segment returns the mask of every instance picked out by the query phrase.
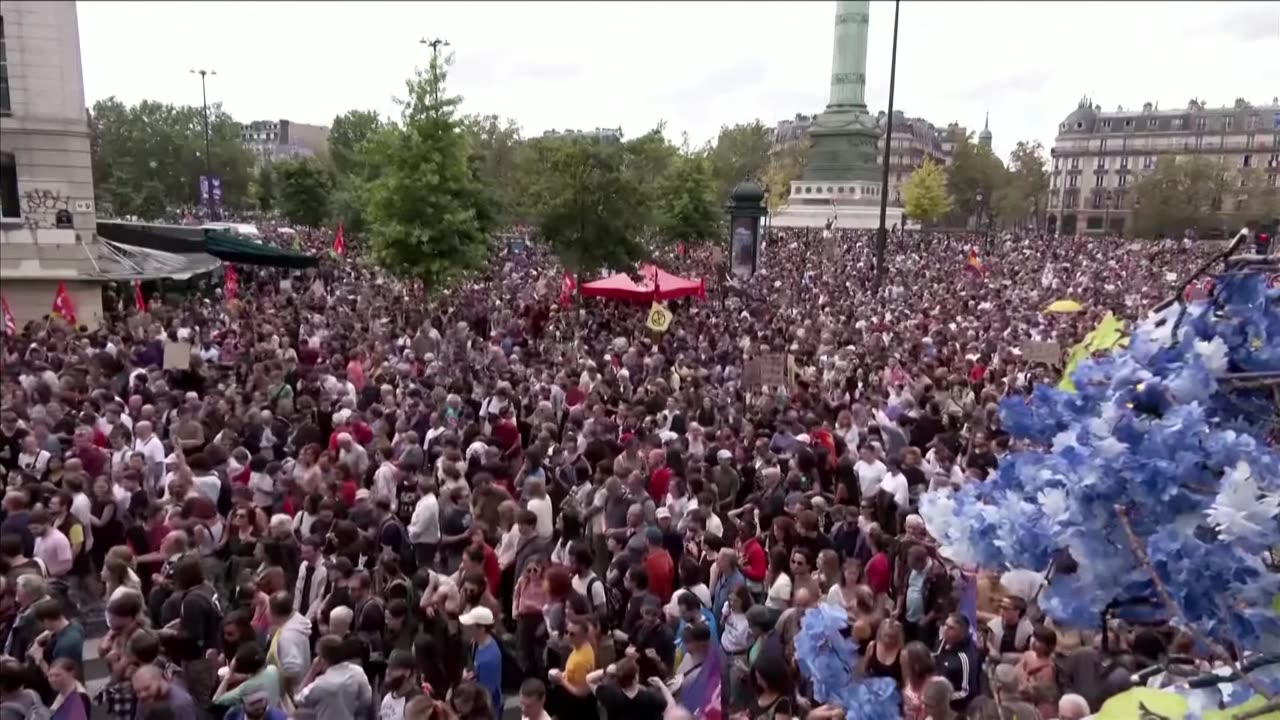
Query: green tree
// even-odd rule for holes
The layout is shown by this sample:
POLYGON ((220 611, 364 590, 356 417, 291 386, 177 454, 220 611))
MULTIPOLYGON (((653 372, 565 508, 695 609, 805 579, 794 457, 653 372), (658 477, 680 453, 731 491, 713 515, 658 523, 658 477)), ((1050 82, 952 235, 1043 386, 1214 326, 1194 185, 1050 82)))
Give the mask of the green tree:
POLYGON ((806 137, 785 143, 770 150, 768 162, 761 179, 769 192, 766 199, 770 213, 784 206, 789 198, 792 181, 801 178, 806 164, 811 143, 806 137))
POLYGON ((533 215, 539 236, 552 247, 566 266, 578 272, 591 271, 604 267, 617 269, 628 268, 648 254, 640 239, 649 210, 636 201, 642 195, 634 174, 626 172, 626 152, 622 146, 583 138, 554 138, 532 141, 531 175, 535 183, 531 189, 533 215))
POLYGON ((1134 214, 1133 218, 1135 234, 1140 237, 1181 236, 1183 231, 1192 228, 1216 228, 1223 222, 1219 214, 1224 205, 1224 196, 1231 190, 1227 171, 1220 163, 1197 157, 1177 162, 1172 157, 1159 161, 1154 171, 1144 175, 1135 183, 1132 191, 1134 214))
POLYGON ((1041 144, 1037 141, 1030 142, 1019 141, 1010 155, 1008 169, 999 175, 999 180, 994 195, 994 210, 997 217, 1016 226, 1022 226, 1029 217, 1039 228, 1043 204, 1049 189, 1049 178, 1041 144))
POLYGON ((528 151, 518 124, 512 119, 501 119, 495 115, 466 115, 461 120, 461 128, 468 136, 471 149, 470 161, 474 172, 490 195, 498 224, 508 224, 526 219, 528 182, 525 173, 525 157, 528 151))
POLYGON ((445 93, 446 70, 442 61, 434 56, 428 69, 407 80, 408 97, 402 104, 401 122, 380 129, 368 142, 369 161, 381 170, 364 195, 364 217, 374 256, 384 269, 401 276, 420 279, 429 292, 443 289, 459 276, 482 267, 489 254, 489 232, 493 225, 492 207, 469 161, 471 147, 455 111, 461 99, 445 93))
POLYGON ((622 147, 623 172, 627 174, 636 192, 633 202, 641 212, 642 234, 658 233, 663 221, 659 213, 659 203, 662 198, 664 183, 680 159, 680 150, 667 141, 664 134, 665 122, 645 134, 625 142, 622 147))
POLYGON ((278 197, 279 191, 277 175, 273 163, 267 162, 262 164, 258 167, 254 178, 250 185, 249 193, 252 204, 258 209, 264 212, 269 212, 275 209, 278 203, 278 197))
POLYGON ((945 173, 942 167, 936 164, 931 159, 926 159, 923 165, 915 170, 902 184, 901 192, 905 209, 908 216, 923 223, 933 223, 946 215, 952 210, 952 200, 947 190, 945 173))
POLYGON ((984 206, 989 211, 995 203, 996 189, 1002 185, 1005 170, 1002 164, 989 149, 973 142, 970 138, 964 138, 954 148, 951 165, 947 167, 947 187, 960 220, 974 216, 979 209, 978 194, 982 193, 984 206))
POLYGON ((758 120, 751 123, 722 127, 714 145, 710 146, 708 153, 716 189, 716 196, 726 201, 732 188, 746 177, 760 178, 769 162, 770 142, 767 128, 758 120))
MULTIPOLYGON (((222 109, 221 103, 209 107, 211 160, 210 167, 213 175, 221 178, 224 208, 248 208, 252 203, 249 194, 249 186, 254 176, 255 159, 252 153, 244 147, 241 138, 240 124, 222 109)), ((201 120, 195 138, 199 157, 203 158, 203 124, 201 120)), ((198 202, 198 175, 205 173, 202 165, 194 174, 196 179, 190 184, 193 188, 193 200, 198 202)), ((198 114, 202 114, 201 108, 191 108, 198 114)))
POLYGON ((379 114, 371 110, 352 110, 333 119, 327 141, 329 155, 338 176, 357 175, 362 179, 367 179, 367 170, 363 148, 365 141, 383 128, 384 124, 379 114))
POLYGON ((287 160, 276 163, 275 171, 279 179, 279 203, 281 212, 291 223, 312 227, 320 227, 332 218, 331 210, 334 182, 331 168, 322 160, 311 157, 287 160))
POLYGON ((656 211, 660 236, 666 243, 702 244, 716 237, 721 215, 715 196, 709 161, 700 155, 680 155, 661 182, 656 211))
POLYGON ((1280 216, 1280 188, 1270 185, 1262 168, 1255 166, 1236 170, 1232 178, 1232 188, 1226 192, 1228 200, 1224 209, 1228 214, 1228 231, 1235 231, 1250 221, 1267 221, 1280 216))

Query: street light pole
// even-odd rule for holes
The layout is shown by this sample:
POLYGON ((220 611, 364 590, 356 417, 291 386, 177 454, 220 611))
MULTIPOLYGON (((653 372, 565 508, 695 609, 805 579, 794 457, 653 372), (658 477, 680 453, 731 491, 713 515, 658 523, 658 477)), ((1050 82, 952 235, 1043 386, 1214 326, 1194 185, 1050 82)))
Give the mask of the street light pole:
POLYGON ((438 100, 438 83, 437 79, 438 67, 438 57, 440 48, 450 46, 450 43, 446 40, 439 38, 428 40, 424 37, 418 43, 429 46, 432 52, 432 63, 431 70, 433 78, 433 84, 437 89, 433 90, 433 103, 438 100))
MULTIPOLYGON (((207 99, 207 76, 216 75, 216 71, 203 69, 193 69, 188 72, 200 75, 202 90, 203 125, 205 140, 205 169, 206 183, 212 185, 211 158, 211 140, 209 110, 207 99)), ((214 210, 211 186, 206 200, 211 220, 214 210)))
POLYGON ((879 223, 876 236, 875 251, 875 270, 873 290, 877 294, 883 283, 886 271, 885 260, 887 241, 887 230, 886 226, 889 191, 890 156, 894 115, 894 97, 896 81, 896 59, 898 39, 900 4, 899 0, 895 0, 895 8, 891 60, 891 70, 888 95, 888 109, 886 119, 885 144, 883 152, 879 223))
POLYGON ((1106 190, 1104 197, 1104 238, 1109 234, 1110 230, 1109 217, 1113 196, 1111 190, 1106 190))

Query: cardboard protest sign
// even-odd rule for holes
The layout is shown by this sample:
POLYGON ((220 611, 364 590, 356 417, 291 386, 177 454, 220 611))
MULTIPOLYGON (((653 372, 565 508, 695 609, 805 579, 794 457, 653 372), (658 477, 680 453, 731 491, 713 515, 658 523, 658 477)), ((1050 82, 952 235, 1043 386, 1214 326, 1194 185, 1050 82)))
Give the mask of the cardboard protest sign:
POLYGON ((163 369, 168 370, 186 370, 190 368, 192 349, 192 344, 188 342, 169 342, 164 345, 163 365, 163 369))
POLYGON ((664 305, 654 301, 647 316, 646 325, 649 329, 655 332, 666 332, 670 325, 673 317, 669 309, 664 305))
POLYGON ((1054 341, 1028 341, 1021 346, 1021 352, 1024 359, 1031 363, 1042 363, 1052 366, 1060 366, 1062 359, 1062 351, 1059 344, 1054 341))
POLYGON ((788 359, 785 353, 764 353, 747 361, 744 368, 744 382, 749 386, 783 386, 787 384, 788 359))

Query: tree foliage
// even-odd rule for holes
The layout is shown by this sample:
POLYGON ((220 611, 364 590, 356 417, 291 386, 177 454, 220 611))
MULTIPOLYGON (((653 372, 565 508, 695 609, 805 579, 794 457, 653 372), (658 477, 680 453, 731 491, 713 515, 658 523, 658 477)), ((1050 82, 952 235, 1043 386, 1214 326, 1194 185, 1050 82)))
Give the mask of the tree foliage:
POLYGON ((680 159, 680 151, 667 140, 664 135, 665 123, 660 123, 657 127, 642 135, 625 142, 622 147, 623 173, 627 174, 635 190, 633 201, 640 216, 641 232, 645 235, 660 231, 662 225, 661 206, 665 200, 662 195, 668 178, 680 159))
POLYGON ((441 290, 460 275, 482 267, 489 250, 488 235, 493 225, 492 207, 469 161, 472 149, 455 111, 461 99, 445 94, 445 66, 440 59, 433 57, 430 67, 407 81, 408 97, 402 104, 401 121, 378 130, 366 143, 370 164, 380 170, 365 192, 364 219, 375 258, 388 272, 421 280, 429 291, 441 290))
POLYGON ((973 142, 968 137, 956 144, 952 157, 952 162, 947 169, 947 189, 960 216, 966 218, 974 215, 979 208, 978 196, 980 192, 983 197, 983 204, 989 208, 993 205, 997 189, 1003 184, 1005 169, 1003 165, 990 149, 973 142))
POLYGON ((1187 229, 1204 230, 1226 226, 1230 228, 1249 220, 1270 219, 1280 212, 1280 191, 1269 186, 1259 168, 1232 168, 1220 162, 1198 157, 1176 161, 1172 158, 1161 160, 1153 171, 1142 176, 1133 186, 1132 197, 1133 218, 1135 234, 1142 237, 1179 236, 1187 229))
POLYGON ((470 161, 474 172, 489 195, 499 224, 507 224, 527 219, 528 209, 527 195, 528 181, 525 176, 527 151, 518 123, 510 118, 502 119, 495 115, 467 115, 462 118, 461 127, 468 137, 471 149, 470 161))
POLYGON ((352 110, 333 119, 327 141, 330 158, 337 175, 355 175, 366 179, 369 170, 363 148, 365 142, 384 127, 384 123, 377 111, 365 110, 352 110))
POLYGON ((800 178, 806 165, 811 142, 808 138, 801 138, 786 143, 770 150, 767 164, 762 174, 762 180, 769 193, 766 199, 770 212, 774 211, 785 205, 789 198, 792 181, 800 178))
POLYGON ((1008 169, 1001 175, 1001 183, 996 189, 993 202, 995 216, 1014 226, 1022 226, 1029 217, 1039 226, 1043 200, 1049 191, 1049 178, 1041 144, 1037 141, 1019 141, 1010 155, 1008 169))
MULTIPOLYGON (((129 107, 113 96, 96 102, 89 112, 92 162, 97 202, 117 215, 134 215, 149 219, 160 218, 167 209, 200 203, 198 178, 205 173, 205 140, 202 108, 147 101, 129 107)), ((224 207, 243 207, 246 203, 254 159, 241 145, 238 124, 216 104, 210 107, 210 164, 213 174, 222 178, 224 207)))
POLYGON ((709 161, 701 155, 678 155, 660 184, 656 212, 660 236, 668 243, 701 244, 714 239, 718 231, 721 215, 714 193, 709 161))
POLYGON ((566 267, 579 271, 590 271, 605 267, 624 269, 647 257, 647 252, 640 241, 648 211, 636 199, 641 192, 635 175, 626 172, 627 152, 623 146, 584 138, 547 138, 531 142, 531 176, 536 182, 530 190, 532 213, 540 237, 554 249, 566 267))
POLYGON ((278 179, 273 163, 264 163, 259 166, 255 175, 250 184, 249 195, 249 202, 260 211, 271 212, 277 207, 279 194, 278 179))
POLYGON ((274 167, 279 179, 279 204, 281 212, 291 223, 312 227, 320 227, 332 219, 332 196, 334 181, 332 170, 324 161, 316 158, 298 158, 279 162, 274 167))
POLYGON ((935 222, 949 213, 952 208, 952 200, 947 189, 946 175, 942 167, 936 164, 931 159, 926 159, 923 165, 915 170, 902 185, 901 190, 904 206, 908 216, 923 223, 935 222))
POLYGON ((726 200, 732 188, 746 177, 760 178, 768 164, 771 145, 767 128, 758 120, 751 123, 722 127, 714 144, 710 146, 708 154, 717 197, 726 200))

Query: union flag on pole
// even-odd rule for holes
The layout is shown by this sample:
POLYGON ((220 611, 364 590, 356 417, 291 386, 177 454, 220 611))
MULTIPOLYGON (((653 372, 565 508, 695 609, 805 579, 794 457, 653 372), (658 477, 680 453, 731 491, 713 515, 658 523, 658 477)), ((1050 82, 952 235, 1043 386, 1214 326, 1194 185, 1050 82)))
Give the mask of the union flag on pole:
POLYGON ((345 245, 343 228, 342 224, 339 224, 332 247, 332 250, 335 255, 341 257, 345 255, 345 245))
POLYGON ((16 334, 17 328, 16 322, 8 305, 7 299, 0 295, 0 305, 3 311, 3 328, 5 333, 11 335, 16 334))
POLYGON ((138 278, 133 281, 134 296, 136 309, 140 312, 146 312, 146 304, 141 285, 141 282, 138 278))
POLYGON ((572 273, 565 271, 562 276, 562 280, 559 298, 559 304, 563 307, 567 307, 571 304, 573 292, 576 288, 576 282, 572 273))
POLYGON ((64 281, 60 281, 58 285, 52 307, 53 313, 60 316, 69 324, 75 325, 76 321, 76 316, 72 300, 66 288, 64 281))
POLYGON ((238 278, 233 266, 229 264, 224 265, 224 297, 226 301, 230 301, 234 299, 238 293, 238 278))

